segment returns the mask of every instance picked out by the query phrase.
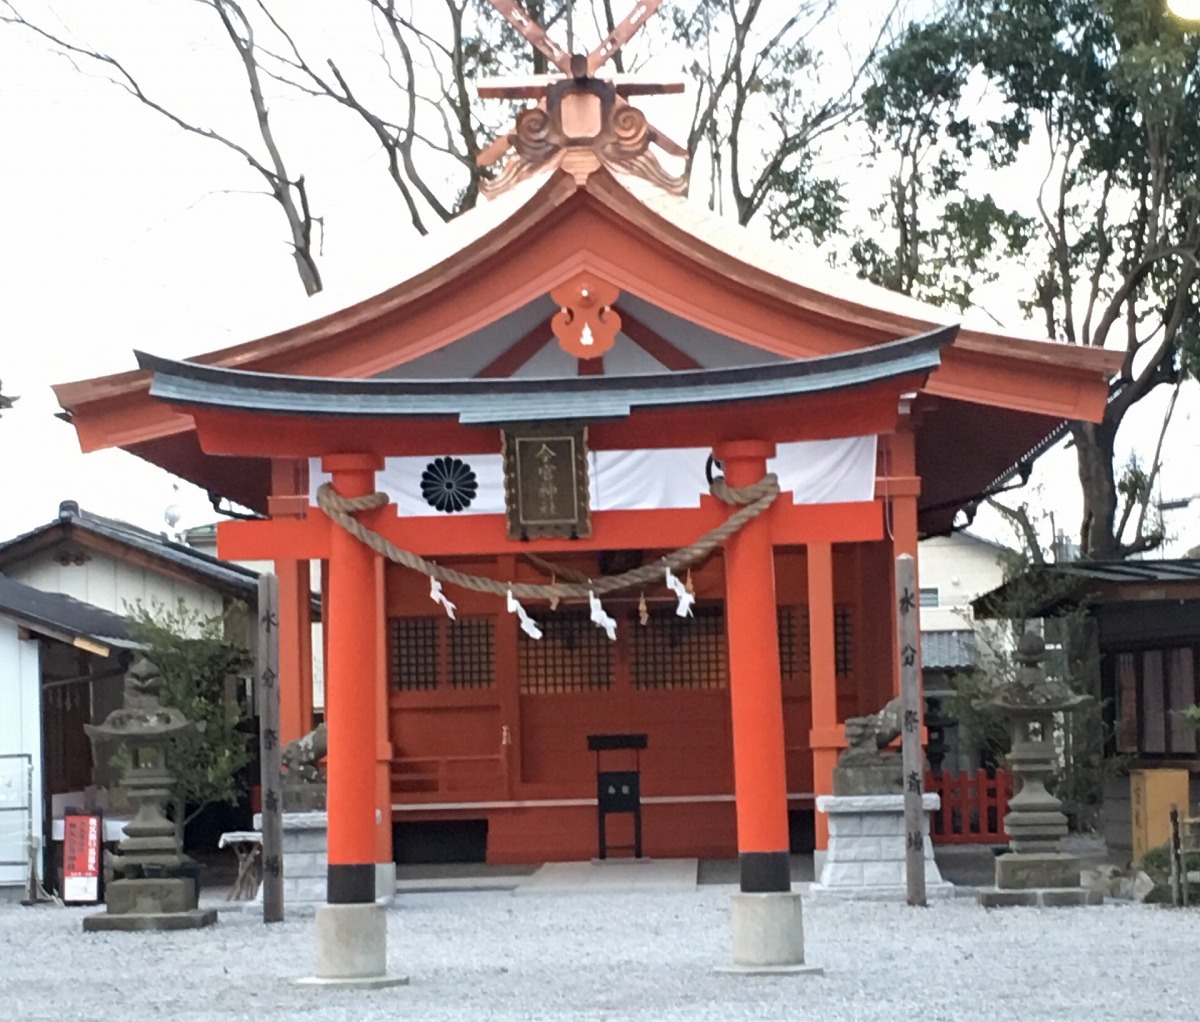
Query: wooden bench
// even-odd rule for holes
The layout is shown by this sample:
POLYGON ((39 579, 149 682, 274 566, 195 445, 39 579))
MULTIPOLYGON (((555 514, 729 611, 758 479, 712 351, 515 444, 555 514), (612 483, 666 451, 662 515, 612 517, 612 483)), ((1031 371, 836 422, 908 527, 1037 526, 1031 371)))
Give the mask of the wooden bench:
POLYGON ((236 879, 227 900, 250 900, 254 898, 261 882, 261 857, 262 834, 258 831, 233 831, 224 833, 219 837, 218 848, 232 847, 237 857, 238 867, 236 879))

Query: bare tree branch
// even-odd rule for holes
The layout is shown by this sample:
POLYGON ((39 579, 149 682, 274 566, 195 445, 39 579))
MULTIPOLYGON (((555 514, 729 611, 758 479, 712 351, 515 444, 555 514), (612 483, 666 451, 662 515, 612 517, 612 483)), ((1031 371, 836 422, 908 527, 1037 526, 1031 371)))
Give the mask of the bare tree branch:
POLYGON ((0 22, 19 26, 41 37, 79 69, 75 57, 94 62, 107 70, 107 79, 184 131, 220 144, 243 158, 267 183, 270 195, 287 217, 297 271, 309 296, 322 289, 321 277, 311 250, 312 220, 303 176, 291 179, 275 140, 259 79, 252 34, 241 8, 232 0, 197 0, 215 11, 243 63, 262 143, 268 152, 268 162, 263 162, 248 148, 228 136, 184 118, 147 94, 129 69, 114 56, 77 44, 26 19, 9 0, 2 0, 0 22))

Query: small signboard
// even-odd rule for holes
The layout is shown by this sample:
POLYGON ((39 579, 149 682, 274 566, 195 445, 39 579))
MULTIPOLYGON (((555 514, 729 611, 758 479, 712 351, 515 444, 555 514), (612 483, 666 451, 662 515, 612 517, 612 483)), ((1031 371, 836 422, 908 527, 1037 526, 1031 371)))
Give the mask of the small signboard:
POLYGON ((586 426, 550 423, 506 428, 503 432, 508 538, 521 540, 545 537, 583 538, 590 535, 587 435, 586 426))
POLYGON ((100 815, 68 814, 64 819, 63 864, 63 882, 62 901, 74 903, 97 903, 100 899, 101 831, 102 823, 100 815))

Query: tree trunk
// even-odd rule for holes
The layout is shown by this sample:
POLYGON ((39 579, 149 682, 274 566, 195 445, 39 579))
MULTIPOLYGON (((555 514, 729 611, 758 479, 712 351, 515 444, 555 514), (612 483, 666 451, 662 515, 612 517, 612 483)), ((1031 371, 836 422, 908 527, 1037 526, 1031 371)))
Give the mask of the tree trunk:
POLYGON ((1114 462, 1116 424, 1106 421, 1098 424, 1082 423, 1071 426, 1077 453, 1078 470, 1084 507, 1080 533, 1081 555, 1091 559, 1119 559, 1121 555, 1119 539, 1115 534, 1116 526, 1117 496, 1114 462))

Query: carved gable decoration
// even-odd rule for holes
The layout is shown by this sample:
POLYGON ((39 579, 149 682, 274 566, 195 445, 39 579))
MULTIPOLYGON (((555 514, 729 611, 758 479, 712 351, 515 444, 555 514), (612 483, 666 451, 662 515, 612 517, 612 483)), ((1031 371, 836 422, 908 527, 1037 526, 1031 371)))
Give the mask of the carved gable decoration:
POLYGON ((620 291, 614 286, 589 274, 580 274, 551 291, 551 297, 560 308, 551 321, 552 330, 564 350, 577 358, 588 359, 600 357, 614 346, 616 335, 621 330, 621 318, 613 307, 620 296, 620 291))
POLYGON ((504 479, 508 538, 520 540, 549 537, 583 538, 591 534, 586 426, 558 423, 512 425, 503 431, 504 479))
POLYGON ((688 180, 665 170, 650 146, 655 146, 676 157, 686 158, 687 150, 649 123, 642 112, 629 104, 627 96, 683 92, 683 83, 657 83, 614 75, 598 76, 600 70, 657 10, 662 0, 639 0, 629 14, 589 55, 567 53, 515 0, 487 0, 504 18, 546 57, 559 74, 522 79, 488 80, 478 83, 481 98, 536 99, 537 104, 520 112, 514 125, 478 155, 479 166, 489 166, 509 156, 495 179, 479 184, 484 196, 493 197, 537 172, 561 166, 581 183, 598 167, 642 177, 675 194, 685 194, 688 180))

